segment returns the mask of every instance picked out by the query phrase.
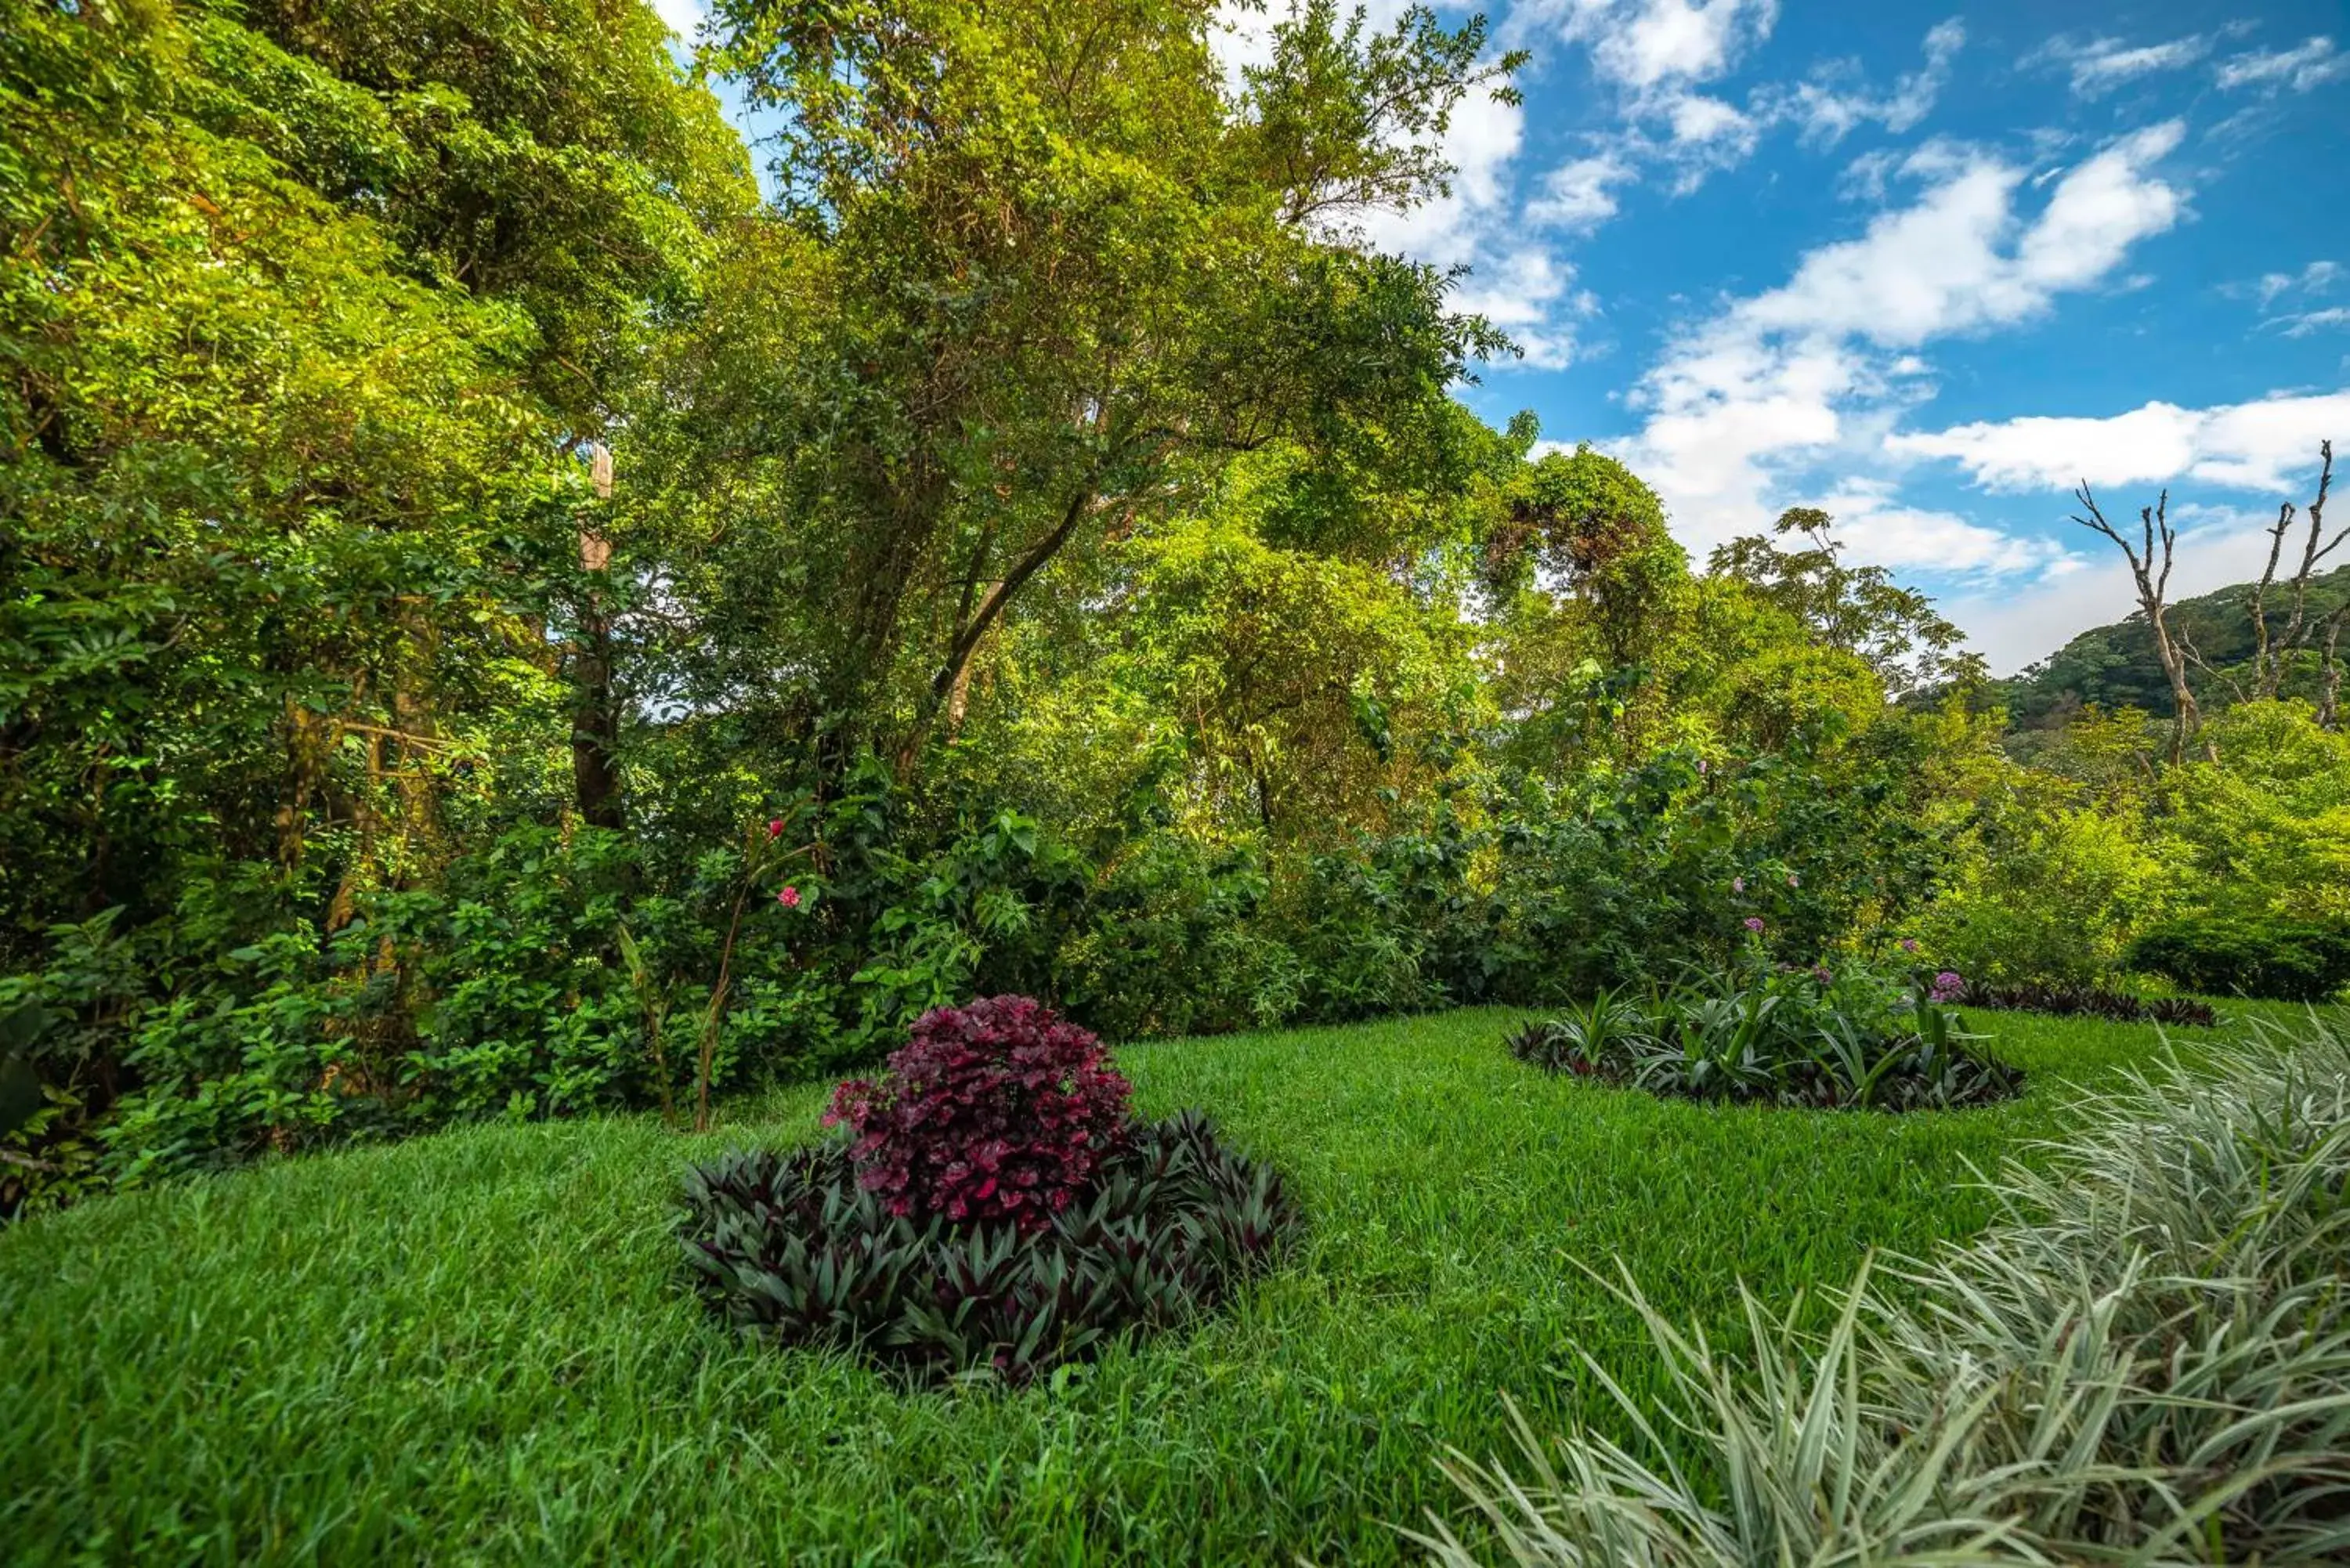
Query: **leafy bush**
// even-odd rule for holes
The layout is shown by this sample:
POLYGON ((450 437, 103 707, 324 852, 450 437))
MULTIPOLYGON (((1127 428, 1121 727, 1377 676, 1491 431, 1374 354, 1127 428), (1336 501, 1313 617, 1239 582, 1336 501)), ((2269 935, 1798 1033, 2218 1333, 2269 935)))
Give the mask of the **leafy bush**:
POLYGON ((1259 916, 1272 883, 1263 857, 1253 844, 1211 845, 1171 829, 1148 833, 1114 859, 1091 894, 1087 925, 1066 943, 1056 958, 1055 981, 1070 1012, 1114 1039, 1221 1032, 1281 1023, 1298 1011, 1304 968, 1259 916))
POLYGON ((2130 935, 2165 905, 2170 879, 2165 862, 2124 820, 2046 799, 2047 782, 2028 774, 2001 792, 2001 804, 1984 808, 1988 823, 1962 841, 1946 886, 1925 911, 1918 928, 1930 950, 1967 975, 2002 983, 2039 982, 2091 986, 2110 981, 2120 964, 2130 935))
POLYGON ((850 1155, 863 1189, 877 1193, 891 1216, 957 1221, 1008 1220, 1024 1231, 1040 1231, 1080 1193, 1128 1135, 1130 1086, 1109 1064, 1097 1038, 1024 997, 1002 996, 927 1012, 913 1026, 909 1044, 889 1057, 888 1072, 877 1082, 852 1080, 838 1085, 824 1124, 851 1129, 850 1155))
MULTIPOLYGON (((1621 1293, 1643 1315, 1667 1370, 1664 1391, 1624 1389, 1586 1357, 1651 1449, 1643 1455, 1586 1432, 1544 1445, 1521 1420, 1521 1472, 1453 1455, 1445 1462, 1510 1562, 1532 1568, 1609 1563, 1700 1565, 1773 1563, 2341 1562, 2350 1555, 2350 1250, 2341 1196, 2350 1178, 2350 1022, 2338 1016, 2295 1037, 2264 1028, 2192 1071, 2175 1064, 2082 1106, 2085 1125, 2069 1142, 2010 1164, 1992 1186, 2010 1219, 1929 1262, 1896 1262, 1889 1290, 1863 1271, 1824 1342, 1749 1299, 1746 1313, 1757 1365, 1742 1368, 1652 1308, 1628 1280, 1621 1293)), ((1441 1522, 1423 1542, 1449 1568, 1481 1559, 1441 1522)))
MULTIPOLYGON (((908 1214, 866 1180, 847 1139, 794 1151, 737 1153, 689 1174, 684 1244, 701 1290, 713 1309, 745 1331, 784 1345, 826 1347, 858 1353, 919 1380, 988 1370, 1016 1386, 1063 1362, 1092 1356, 1120 1336, 1170 1328, 1214 1307, 1249 1276, 1269 1265, 1298 1227, 1299 1214, 1277 1172, 1225 1147, 1204 1116, 1189 1112, 1156 1124, 1128 1126, 1086 1186, 1038 1224, 908 1214)), ((1023 1219, 1046 1212, 1040 1204, 1015 1210, 1023 1219)))
POLYGON ((2003 985, 1962 981, 1954 999, 1960 1003, 1991 1010, 2030 1012, 2062 1016, 2086 1015, 2121 1023, 2148 1023, 2178 1026, 2215 1027, 2219 1016, 2210 1003, 2185 997, 2144 998, 2096 986, 2028 983, 2003 985))
POLYGON ((2275 919, 2208 916, 2174 922, 2143 935, 2131 948, 2127 961, 2132 970, 2165 976, 2185 989, 2209 993, 2295 1002, 2324 1002, 2350 984, 2350 927, 2275 919))
POLYGON ((1973 1039, 1922 985, 1911 988, 1856 961, 1837 971, 1774 969, 1755 952, 1742 968, 1708 984, 1690 983, 1643 1002, 1604 990, 1585 1006, 1521 1031, 1508 1041, 1514 1054, 1537 1065, 1678 1097, 1810 1106, 1905 1110, 1981 1105, 2020 1094, 2021 1073, 1969 1049, 1973 1039))

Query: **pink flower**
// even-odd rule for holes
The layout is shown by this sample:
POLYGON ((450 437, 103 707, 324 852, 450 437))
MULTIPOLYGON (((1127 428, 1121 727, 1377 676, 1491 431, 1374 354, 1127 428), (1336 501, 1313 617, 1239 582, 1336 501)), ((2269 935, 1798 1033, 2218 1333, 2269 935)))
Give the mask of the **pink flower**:
POLYGON ((771 819, 767 825, 767 836, 770 840, 777 838, 783 834, 785 825, 782 818, 771 819))
POLYGON ((797 909, 801 903, 801 894, 795 885, 787 885, 779 891, 776 901, 785 909, 797 909))
POLYGON ((1799 887, 1799 877, 1797 874, 1792 871, 1787 874, 1786 882, 1790 888, 1799 887))
POLYGON ((1696 770, 1700 776, 1707 774, 1709 766, 1707 760, 1703 758, 1699 758, 1696 763, 1696 770))
POLYGON ((1746 889, 1746 880, 1741 876, 1733 878, 1732 888, 1734 893, 1742 894, 1746 889))
POLYGON ((1760 934, 1765 929, 1765 922, 1759 917, 1749 917, 1743 922, 1745 929, 1753 933, 1760 934))

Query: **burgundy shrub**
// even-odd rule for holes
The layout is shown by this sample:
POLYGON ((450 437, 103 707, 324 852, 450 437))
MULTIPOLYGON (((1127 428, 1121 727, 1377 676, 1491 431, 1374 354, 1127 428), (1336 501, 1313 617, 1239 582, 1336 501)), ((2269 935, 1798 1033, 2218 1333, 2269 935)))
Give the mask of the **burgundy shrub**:
POLYGON ((931 1011, 913 1024, 909 1044, 891 1055, 879 1081, 848 1081, 837 1086, 824 1125, 847 1127, 853 1135, 849 1149, 862 1187, 876 1193, 893 1214, 920 1219, 938 1214, 951 1221, 1011 1220, 1026 1232, 1042 1229, 1087 1185, 1103 1161, 1121 1148, 1128 1136, 1130 1085, 1110 1066, 1098 1039, 1027 997, 1002 996, 931 1011))

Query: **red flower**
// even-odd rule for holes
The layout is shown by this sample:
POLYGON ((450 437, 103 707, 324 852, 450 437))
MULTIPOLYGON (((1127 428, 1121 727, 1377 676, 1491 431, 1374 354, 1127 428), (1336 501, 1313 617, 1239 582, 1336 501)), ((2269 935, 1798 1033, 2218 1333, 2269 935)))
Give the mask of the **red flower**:
POLYGON ((770 819, 767 827, 767 836, 771 840, 780 837, 784 831, 785 825, 783 818, 770 819))
POLYGON ((801 895, 795 886, 786 885, 777 894, 777 902, 785 909, 795 909, 801 905, 801 895))

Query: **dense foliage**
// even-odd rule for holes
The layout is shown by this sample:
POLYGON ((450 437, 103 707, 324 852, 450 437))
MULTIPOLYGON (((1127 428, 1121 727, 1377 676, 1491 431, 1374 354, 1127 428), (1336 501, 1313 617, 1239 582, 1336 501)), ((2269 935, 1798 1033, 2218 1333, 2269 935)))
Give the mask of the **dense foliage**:
MULTIPOLYGON (((1646 1440, 1631 1446, 1581 1433, 1544 1445, 1529 1434, 1516 1475, 1456 1460, 1451 1467, 1509 1562, 1531 1568, 1607 1563, 1715 1564, 1844 1560, 1892 1563, 2340 1560, 2350 1548, 2350 1302, 2341 1287, 2350 1259, 2340 1197, 2350 1179, 2350 1043, 2334 1021, 2225 1046, 2197 1070, 2174 1065, 2083 1105, 2081 1127, 2041 1163, 2011 1162, 1997 1182, 2010 1217, 1972 1241, 1889 1268, 1889 1286, 1862 1272, 1825 1338, 1746 1297, 1751 1367, 1669 1319, 1627 1285, 1669 1371, 1663 1403, 1635 1400, 1595 1366, 1646 1440)), ((1487 1560, 1441 1527, 1430 1544, 1447 1565, 1487 1560)))
POLYGON ((1943 1007, 1962 991, 1954 974, 1935 984, 1908 981, 1861 961, 1803 971, 1752 962, 1710 983, 1690 981, 1642 999, 1603 989, 1587 1003, 1518 1031, 1507 1042, 1513 1054, 1540 1067, 1681 1098, 1810 1107, 1888 1110, 1946 1109, 1996 1102, 2022 1093, 2022 1073, 1976 1051, 1960 1019, 1943 1007))
MULTIPOLYGON (((1159 1122, 1120 1126, 1112 1151, 1055 1205, 993 1211, 948 1196, 942 1208, 900 1210, 891 1181, 893 1152, 837 1140, 793 1151, 741 1153, 696 1170, 689 1177, 685 1239, 689 1260, 712 1306, 737 1326, 782 1345, 829 1347, 860 1354, 919 1378, 988 1371, 1017 1386, 1065 1362, 1091 1357, 1119 1337, 1167 1329, 1211 1309, 1248 1277, 1274 1261, 1299 1225, 1298 1210, 1276 1171, 1227 1147, 1203 1116, 1189 1113, 1159 1122)), ((1057 1136, 1043 1116, 1032 1125, 1005 1129, 1011 1142, 1034 1148, 1057 1136)), ((952 1128, 942 1128, 928 1152, 942 1160, 964 1150, 952 1128)))
POLYGON ((2350 922, 2326 923, 2275 918, 2231 919, 2208 917, 2174 921, 2144 933, 2131 946, 2127 959, 2132 969, 2161 975, 2186 988, 2209 993, 2299 1002, 2323 1002, 2350 984, 2350 922))

